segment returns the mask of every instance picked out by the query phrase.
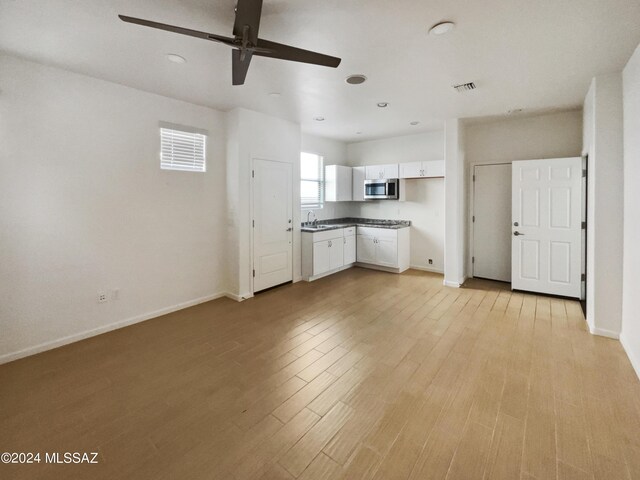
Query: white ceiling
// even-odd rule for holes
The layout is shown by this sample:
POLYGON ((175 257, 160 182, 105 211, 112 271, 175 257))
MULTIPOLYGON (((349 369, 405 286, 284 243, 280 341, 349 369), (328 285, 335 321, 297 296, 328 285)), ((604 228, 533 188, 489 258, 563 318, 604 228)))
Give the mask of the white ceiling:
POLYGON ((231 35, 235 0, 0 0, 0 51, 148 91, 223 110, 241 106, 300 122, 305 132, 352 141, 438 129, 446 118, 504 115, 510 109, 522 108, 526 111, 574 108, 581 105, 592 76, 621 69, 640 40, 640 1, 634 0, 264 0, 260 37, 341 57, 343 63, 336 69, 254 57, 245 86, 231 86, 231 51, 223 45, 121 22, 116 14, 124 14, 224 35, 231 35), (428 27, 444 19, 456 22, 457 29, 441 38, 427 35, 428 27), (346 85, 343 78, 352 73, 363 73, 370 79, 361 86, 346 85), (478 90, 459 95, 450 86, 474 80, 478 90), (165 53, 177 53, 188 59, 182 66, 166 61, 165 53), (380 100, 391 103, 385 110, 375 106, 380 100), (326 117, 325 122, 314 122, 316 116, 326 117), (271 97, 269 92, 281 92, 281 97, 271 97), (408 125, 413 120, 421 121, 417 127, 408 125))

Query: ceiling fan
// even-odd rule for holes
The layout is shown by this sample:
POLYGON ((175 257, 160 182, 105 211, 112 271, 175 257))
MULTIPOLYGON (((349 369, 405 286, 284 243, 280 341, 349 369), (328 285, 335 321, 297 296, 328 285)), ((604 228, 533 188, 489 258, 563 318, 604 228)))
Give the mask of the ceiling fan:
POLYGON ((137 18, 119 15, 120 19, 126 22, 150 27, 190 36, 221 43, 233 48, 232 55, 232 85, 240 85, 244 84, 247 73, 251 60, 254 55, 312 64, 336 68, 342 62, 339 58, 258 38, 258 34, 263 0, 238 0, 235 12, 235 20, 233 28, 233 37, 228 37, 137 18))

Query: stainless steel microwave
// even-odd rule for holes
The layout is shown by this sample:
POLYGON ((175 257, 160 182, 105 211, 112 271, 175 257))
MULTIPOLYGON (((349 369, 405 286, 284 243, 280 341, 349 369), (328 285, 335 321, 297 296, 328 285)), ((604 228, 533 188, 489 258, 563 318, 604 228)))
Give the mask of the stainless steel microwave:
POLYGON ((400 183, 398 179, 375 179, 373 180, 365 180, 364 187, 364 200, 390 199, 397 200, 399 197, 399 187, 400 183))

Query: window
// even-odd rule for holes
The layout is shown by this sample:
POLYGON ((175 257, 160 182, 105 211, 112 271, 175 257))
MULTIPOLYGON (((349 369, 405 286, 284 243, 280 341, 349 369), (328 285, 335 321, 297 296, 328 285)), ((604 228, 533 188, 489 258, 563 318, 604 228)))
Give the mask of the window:
POLYGON ((178 129, 161 124, 160 132, 161 134, 161 169, 168 170, 174 170, 196 172, 206 172, 206 134, 192 129, 178 129))
POLYGON ((324 192, 323 157, 319 155, 302 152, 301 155, 301 204, 302 208, 322 208, 323 204, 324 192))

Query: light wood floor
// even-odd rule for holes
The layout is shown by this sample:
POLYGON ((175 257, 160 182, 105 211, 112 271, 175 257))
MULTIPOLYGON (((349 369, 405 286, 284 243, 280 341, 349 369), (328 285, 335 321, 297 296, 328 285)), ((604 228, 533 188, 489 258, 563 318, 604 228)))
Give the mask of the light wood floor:
POLYGON ((1 479, 259 479, 557 479, 640 479, 640 385, 618 341, 588 335, 578 302, 509 292, 498 284, 475 282, 462 289, 444 288, 440 276, 412 271, 400 275, 353 269, 319 281, 285 286, 239 304, 224 298, 0 367, 0 452, 100 452, 99 465, 0 465, 1 479))

